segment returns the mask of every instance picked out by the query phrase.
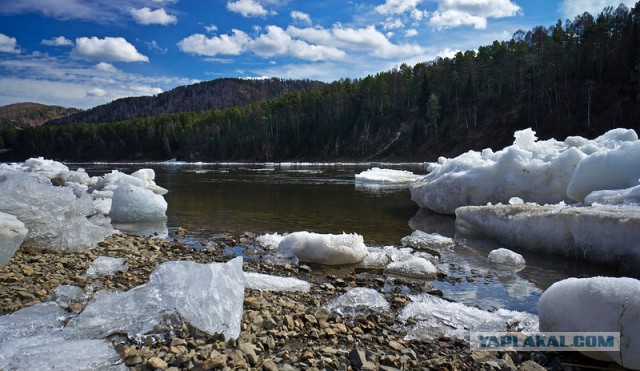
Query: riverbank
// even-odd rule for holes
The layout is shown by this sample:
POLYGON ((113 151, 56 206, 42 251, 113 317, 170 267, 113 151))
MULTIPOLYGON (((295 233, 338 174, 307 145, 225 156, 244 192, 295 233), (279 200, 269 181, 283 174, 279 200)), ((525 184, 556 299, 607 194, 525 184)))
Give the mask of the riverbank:
MULTIPOLYGON (((331 270, 287 263, 273 264, 261 258, 260 251, 244 251, 243 271, 295 277, 312 283, 310 292, 279 292, 245 289, 244 311, 238 340, 223 341, 220 337, 211 337, 185 324, 180 331, 158 341, 138 343, 122 337, 112 338, 123 363, 134 369, 259 369, 374 369, 509 370, 577 369, 575 364, 607 367, 573 352, 557 353, 527 352, 473 352, 465 341, 448 338, 429 340, 404 340, 406 333, 398 324, 397 313, 411 299, 401 291, 385 289, 385 279, 378 275, 345 267, 331 270), (343 317, 324 309, 323 305, 354 287, 370 287, 381 293, 390 304, 390 310, 380 313, 365 313, 354 317, 343 317)), ((0 266, 0 313, 5 315, 47 300, 58 285, 74 285, 85 289, 125 291, 148 282, 150 273, 165 261, 189 260, 201 263, 225 262, 233 258, 234 245, 251 246, 255 235, 246 233, 238 236, 220 235, 207 241, 206 247, 188 245, 175 240, 153 239, 117 234, 109 237, 94 249, 72 254, 41 250, 33 246, 22 246, 5 266, 0 266), (84 274, 98 256, 125 258, 129 268, 125 271, 95 278, 84 274)), ((86 300, 68 303, 66 310, 77 313, 83 310, 86 300)))

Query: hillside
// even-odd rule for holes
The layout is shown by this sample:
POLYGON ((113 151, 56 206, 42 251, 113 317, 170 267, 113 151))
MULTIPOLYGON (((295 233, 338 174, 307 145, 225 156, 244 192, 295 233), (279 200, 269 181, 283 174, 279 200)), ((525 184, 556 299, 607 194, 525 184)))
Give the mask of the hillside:
POLYGON ((11 128, 9 127, 20 128, 38 126, 50 120, 64 117, 81 112, 79 109, 71 108, 66 108, 58 106, 53 106, 35 103, 18 103, 2 106, 0 106, 0 128, 11 128))
POLYGON ((181 112, 195 112, 239 106, 244 106, 251 103, 267 101, 273 99, 289 92, 301 90, 315 86, 321 86, 322 82, 306 80, 284 80, 275 78, 265 79, 246 79, 224 78, 178 87, 169 91, 153 96, 131 97, 119 99, 70 116, 51 120, 46 124, 98 123, 114 122, 181 112))
POLYGON ((157 160, 173 158, 190 161, 216 161, 239 160, 266 161, 382 160, 397 161, 435 161, 440 155, 454 156, 470 149, 501 148, 512 143, 514 130, 532 127, 541 139, 554 138, 563 139, 570 134, 593 138, 615 127, 631 128, 640 131, 640 2, 633 9, 609 7, 595 17, 585 12, 573 20, 516 32, 511 40, 481 46, 475 51, 458 52, 453 58, 441 58, 412 66, 405 65, 361 79, 346 79, 287 93, 270 101, 207 111, 177 113, 97 125, 83 124, 64 126, 47 125, 21 131, 0 131, 0 149, 6 152, 0 160, 19 160, 34 156, 73 160, 157 160))

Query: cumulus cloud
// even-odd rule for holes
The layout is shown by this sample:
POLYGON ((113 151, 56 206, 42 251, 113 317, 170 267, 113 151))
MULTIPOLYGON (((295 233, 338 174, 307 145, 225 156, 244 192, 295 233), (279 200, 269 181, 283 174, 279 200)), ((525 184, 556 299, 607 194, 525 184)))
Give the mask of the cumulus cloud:
POLYGON ((108 94, 106 90, 99 88, 92 88, 87 91, 87 95, 91 97, 103 97, 107 95, 108 94))
POLYGON ((269 57, 280 55, 288 55, 300 59, 313 61, 326 60, 336 60, 343 59, 347 54, 334 47, 319 45, 313 45, 301 40, 295 40, 281 28, 277 26, 267 26, 267 32, 261 35, 249 44, 248 48, 256 54, 260 56, 269 57))
POLYGON ((100 62, 94 66, 95 69, 99 71, 113 73, 118 71, 116 67, 109 63, 104 62, 100 62))
POLYGON ((407 31, 406 29, 405 36, 408 37, 413 37, 417 35, 418 35, 418 31, 414 29, 408 29, 407 31))
POLYGON ((139 53, 133 45, 121 37, 106 37, 102 39, 95 37, 81 37, 76 39, 76 44, 71 53, 72 57, 79 59, 109 62, 136 62, 140 61, 147 62, 149 61, 148 57, 139 53))
POLYGON ((487 18, 497 18, 510 17, 515 15, 521 11, 520 7, 511 0, 439 0, 438 10, 433 13, 429 23, 439 29, 450 27, 467 26, 472 26, 476 29, 485 29, 487 26, 487 18))
POLYGON ((206 31, 212 33, 210 32, 215 32, 219 29, 218 28, 216 25, 212 24, 208 26, 206 26, 204 27, 206 31))
POLYGON ((253 0, 239 0, 235 1, 228 1, 226 7, 229 11, 238 13, 245 17, 254 17, 265 16, 273 13, 266 10, 260 3, 253 0))
POLYGON ((153 10, 147 7, 142 8, 138 9, 131 8, 129 13, 133 16, 137 23, 144 25, 150 25, 154 24, 165 25, 175 24, 177 21, 177 17, 173 15, 167 13, 164 8, 153 10))
POLYGON ((48 46, 72 46, 73 42, 65 37, 63 36, 59 36, 54 38, 49 39, 45 39, 41 41, 41 44, 48 46))
POLYGON ((306 13, 298 11, 292 11, 290 14, 293 19, 310 25, 312 22, 310 16, 306 13))
POLYGON ((251 39, 245 32, 234 29, 232 35, 225 34, 209 38, 202 34, 194 34, 180 41, 177 45, 181 51, 193 54, 213 57, 219 55, 240 55, 244 50, 246 45, 251 39))
POLYGON ((589 12, 593 15, 599 14, 605 7, 610 6, 616 8, 619 4, 623 4, 630 8, 634 6, 637 0, 564 0, 560 2, 559 8, 565 19, 566 18, 572 18, 585 12, 589 12))
POLYGON ((418 4, 422 3, 422 0, 386 0, 384 4, 377 6, 373 9, 380 14, 401 14, 406 12, 410 12, 416 8, 418 4))
POLYGON ((17 42, 16 38, 7 36, 7 35, 0 33, 0 52, 9 53, 20 53, 20 49, 17 46, 17 42))
POLYGON ((165 54, 168 50, 168 48, 163 48, 154 40, 145 43, 150 50, 154 51, 159 54, 165 54))

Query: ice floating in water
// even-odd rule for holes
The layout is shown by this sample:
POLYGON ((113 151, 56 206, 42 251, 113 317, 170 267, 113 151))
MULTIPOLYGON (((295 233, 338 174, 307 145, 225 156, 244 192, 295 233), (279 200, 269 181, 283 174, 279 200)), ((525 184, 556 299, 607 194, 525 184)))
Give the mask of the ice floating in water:
POLYGON ((136 222, 142 222, 162 220, 166 220, 167 202, 162 196, 154 193, 151 190, 129 184, 124 184, 115 189, 113 196, 110 215, 113 222, 129 223, 136 222))
POLYGON ((117 332, 124 332, 133 338, 140 338, 148 335, 165 333, 181 326, 180 320, 184 320, 193 326, 211 335, 223 333, 226 339, 237 338, 240 332, 240 323, 243 311, 245 279, 242 270, 242 258, 238 257, 226 263, 199 264, 194 262, 184 261, 167 262, 163 264, 152 273, 150 282, 127 291, 100 298, 87 305, 82 313, 70 321, 65 330, 68 336, 75 338, 87 338, 104 337, 117 332))
POLYGON ((308 282, 292 277, 281 277, 264 274, 249 272, 244 273, 246 282, 245 287, 249 289, 253 289, 265 291, 299 291, 308 292, 310 289, 310 285, 308 282))
POLYGON ((5 174, 5 179, 0 181, 0 211, 14 215, 25 224, 29 231, 24 242, 48 249, 67 251, 79 251, 93 246, 112 233, 112 229, 108 219, 96 212, 90 196, 86 194, 79 199, 69 187, 52 187, 50 180, 41 175, 18 172, 11 174, 5 174))
POLYGON ((456 227, 459 232, 472 231, 478 232, 496 239, 506 245, 520 247, 530 251, 540 251, 579 259, 599 264, 604 264, 619 268, 624 271, 639 272, 640 254, 637 243, 640 239, 640 207, 632 206, 606 206, 574 207, 559 205, 494 205, 492 206, 476 206, 462 207, 456 210, 456 227))
POLYGON ((373 289, 362 287, 355 287, 346 293, 332 300, 325 305, 326 309, 342 316, 352 317, 361 314, 365 314, 371 311, 376 312, 384 312, 389 310, 389 304, 382 294, 373 289))
POLYGON ((616 362, 624 367, 636 370, 640 369, 640 323, 638 319, 640 315, 640 281, 631 278, 594 277, 590 278, 571 278, 555 283, 547 289, 539 299, 538 308, 540 320, 540 331, 553 332, 620 332, 620 352, 583 352, 586 356, 601 360, 616 362))
POLYGON ((355 234, 345 234, 340 235, 326 234, 320 234, 303 231, 304 232, 294 232, 282 239, 278 246, 278 251, 284 255, 297 257, 300 261, 330 265, 354 264, 363 260, 367 256, 368 252, 361 235, 355 234))
POLYGON ((569 197, 581 201, 590 192, 595 190, 628 187, 631 178, 640 176, 638 161, 640 150, 637 134, 633 130, 615 129, 593 140, 570 136, 564 143, 553 139, 539 142, 531 128, 515 132, 514 144, 496 152, 486 149, 481 152, 470 151, 452 159, 440 158, 437 164, 430 166, 431 173, 411 184, 412 199, 422 207, 452 215, 457 207, 471 205, 484 205, 488 203, 506 203, 515 195, 525 202, 546 203, 570 202, 569 197), (606 171, 604 177, 599 169, 606 171))
POLYGON ((488 256, 488 261, 499 264, 511 266, 522 267, 526 264, 525 260, 522 255, 505 248, 500 248, 491 251, 488 256))
POLYGON ((409 171, 392 169, 384 169, 375 167, 355 175, 355 179, 356 183, 365 183, 388 184, 407 184, 416 180, 419 176, 409 171))
POLYGON ((86 271, 86 275, 92 277, 104 276, 108 275, 112 275, 118 272, 126 272, 128 268, 128 265, 125 258, 117 258, 105 256, 99 256, 86 271))
POLYGON ((410 246, 414 248, 421 249, 428 249, 450 247, 455 245, 455 241, 451 238, 442 236, 436 233, 426 233, 419 230, 414 230, 410 236, 406 236, 401 239, 402 245, 406 246, 410 246))
POLYGON ((412 301, 403 308, 399 316, 400 320, 404 322, 410 320, 417 321, 416 324, 407 328, 407 334, 405 339, 433 339, 439 336, 457 337, 468 340, 470 332, 504 332, 508 330, 528 332, 538 332, 538 317, 534 314, 501 309, 494 312, 485 311, 459 303, 450 302, 428 294, 420 294, 418 295, 409 295, 412 301))
POLYGON ((0 211, 0 265, 7 263, 22 243, 28 232, 28 230, 23 223, 14 216, 0 211))
POLYGON ((404 276, 416 278, 423 278, 432 277, 439 273, 439 271, 429 260, 416 256, 410 256, 405 259, 393 261, 386 266, 385 272, 391 274, 403 275, 404 276))

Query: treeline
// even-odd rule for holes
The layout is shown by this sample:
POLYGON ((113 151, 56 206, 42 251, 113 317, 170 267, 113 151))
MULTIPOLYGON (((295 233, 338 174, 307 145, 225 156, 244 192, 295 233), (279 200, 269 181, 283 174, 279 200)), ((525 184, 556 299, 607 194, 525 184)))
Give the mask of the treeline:
POLYGON ((0 148, 12 149, 2 159, 21 159, 36 155, 69 160, 179 159, 220 161, 246 159, 263 161, 345 159, 433 160, 439 155, 453 155, 467 150, 487 147, 500 148, 512 142, 513 130, 533 127, 541 138, 577 135, 593 137, 615 127, 640 129, 640 2, 633 9, 609 7, 595 17, 587 13, 549 27, 537 27, 529 31, 518 31, 511 40, 480 47, 477 51, 459 52, 452 58, 441 58, 411 67, 406 65, 362 79, 346 79, 289 93, 270 101, 213 111, 172 114, 107 124, 79 124, 64 126, 46 126, 35 129, 3 131, 0 135, 0 148))
POLYGON ((267 101, 293 91, 303 90, 315 86, 321 86, 323 82, 307 80, 294 80, 274 78, 254 79, 223 78, 175 88, 169 91, 153 96, 131 97, 119 99, 67 117, 51 120, 46 124, 97 123, 107 123, 161 115, 170 113, 193 112, 247 105, 252 103, 267 101))

